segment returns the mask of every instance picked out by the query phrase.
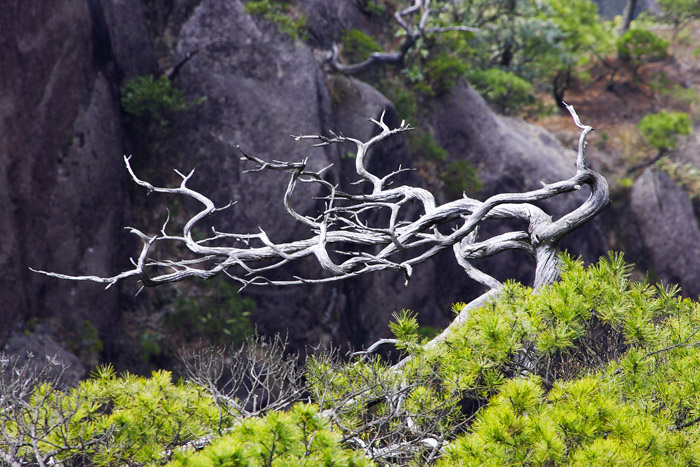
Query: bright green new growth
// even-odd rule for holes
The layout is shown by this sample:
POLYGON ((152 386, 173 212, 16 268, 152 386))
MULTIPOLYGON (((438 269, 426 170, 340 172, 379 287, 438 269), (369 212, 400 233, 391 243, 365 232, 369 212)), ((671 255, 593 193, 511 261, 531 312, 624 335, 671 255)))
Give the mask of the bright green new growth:
MULTIPOLYGON (((406 311, 396 314, 391 329, 406 360, 394 367, 377 356, 359 355, 347 362, 324 353, 307 361, 307 391, 297 397, 309 397, 316 405, 297 405, 285 411, 269 411, 261 418, 247 417, 240 411, 223 410, 231 402, 194 383, 173 384, 168 372, 155 372, 150 379, 129 375, 117 377, 112 369, 103 369, 76 388, 63 391, 47 384, 38 386, 24 404, 0 405, 0 455, 17 451, 15 457, 33 463, 39 454, 67 465, 155 465, 172 459, 172 465, 232 466, 281 465, 372 465, 361 452, 343 449, 342 439, 377 453, 387 446, 418 446, 390 455, 397 465, 564 465, 700 465, 700 305, 677 296, 678 288, 630 282, 630 268, 618 254, 589 267, 564 254, 561 281, 536 291, 513 282, 507 282, 496 301, 471 311, 440 345, 427 346, 415 315, 406 311), (186 450, 189 443, 204 439, 209 446, 198 452, 186 450), (435 442, 431 449, 421 442, 427 437, 435 442)), ((2 359, 1 391, 11 369, 2 359)), ((461 314, 464 304, 456 304, 453 311, 461 314)))
POLYGON ((273 412, 262 418, 251 418, 245 420, 231 431, 199 452, 187 451, 176 453, 171 462, 167 465, 171 467, 187 466, 198 467, 245 467, 288 466, 368 467, 375 464, 358 452, 345 449, 341 446, 339 435, 331 430, 328 421, 318 413, 318 408, 308 404, 298 404, 286 412, 273 412))
POLYGON ((459 438, 448 450, 440 465, 700 465, 698 393, 700 374, 692 369, 700 364, 699 339, 700 309, 696 303, 676 297, 677 289, 629 283, 629 270, 618 256, 587 268, 567 257, 562 281, 535 294, 519 285, 509 284, 503 298, 494 306, 473 312, 473 317, 450 341, 452 349, 445 356, 444 374, 459 375, 464 389, 486 396, 492 395, 487 407, 480 412, 469 433, 459 438), (525 378, 519 376, 524 370, 530 375, 525 378))
POLYGON ((664 464, 665 459, 675 459, 672 465, 692 465, 700 461, 698 443, 700 416, 700 373, 692 369, 700 367, 700 307, 694 302, 676 297, 677 288, 629 282, 630 269, 618 255, 586 268, 581 262, 565 255, 561 281, 536 292, 510 281, 496 302, 471 312, 463 325, 453 331, 445 343, 425 351, 414 315, 404 312, 396 316, 391 328, 407 355, 413 356, 398 372, 376 358, 334 367, 329 361, 313 360, 310 369, 313 396, 326 408, 336 407, 351 394, 358 394, 358 404, 340 414, 340 425, 351 431, 372 425, 372 435, 382 440, 381 430, 395 430, 402 425, 396 418, 384 419, 389 408, 380 402, 382 394, 401 393, 409 403, 405 408, 429 432, 453 436, 456 428, 466 418, 477 413, 477 422, 448 449, 442 465, 579 465, 582 461, 604 466, 609 459, 620 459, 620 465, 664 464), (375 407, 370 414, 365 408, 369 405, 375 407))
MULTIPOLYGON (((208 394, 199 387, 172 383, 170 373, 162 371, 154 372, 150 379, 128 374, 118 377, 111 368, 105 367, 75 388, 64 393, 47 384, 37 387, 28 403, 31 408, 26 414, 36 411, 36 421, 23 416, 20 420, 28 426, 37 421, 41 439, 38 444, 38 451, 70 466, 80 461, 99 466, 131 464, 136 465, 152 464, 164 459, 171 448, 202 437, 215 434, 218 427, 230 426, 232 419, 222 419, 208 394)), ((17 436, 20 427, 16 422, 3 425, 4 433, 17 436)), ((29 434, 25 434, 27 446, 22 449, 25 458, 32 458, 29 434)), ((0 440, 0 451, 4 449, 0 440)))
POLYGON ((546 395, 539 378, 511 379, 479 415, 470 434, 460 437, 449 449, 438 465, 444 466, 579 465, 595 466, 682 465, 699 465, 700 453, 697 443, 684 433, 669 430, 668 420, 661 416, 655 416, 642 405, 626 401, 624 394, 600 377, 585 377, 571 381, 558 383, 546 395))
POLYGON ((689 117, 687 113, 663 110, 655 114, 646 115, 638 124, 638 128, 643 138, 652 146, 660 150, 664 150, 674 149, 677 144, 677 136, 690 134, 692 130, 689 117))
POLYGON ((173 86, 169 78, 163 75, 156 79, 151 75, 134 77, 120 88, 120 100, 123 111, 128 114, 138 117, 146 117, 157 121, 161 126, 165 126, 169 123, 167 119, 168 114, 179 112, 200 104, 206 100, 205 96, 191 103, 186 99, 184 91, 173 86))

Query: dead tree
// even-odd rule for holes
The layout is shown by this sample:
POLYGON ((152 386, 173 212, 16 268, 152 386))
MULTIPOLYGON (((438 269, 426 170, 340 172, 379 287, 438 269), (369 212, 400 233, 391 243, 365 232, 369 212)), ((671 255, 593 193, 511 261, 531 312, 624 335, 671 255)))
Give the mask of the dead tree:
MULTIPOLYGON (((335 134, 295 136, 296 140, 312 140, 315 146, 350 143, 356 147, 355 168, 362 188, 348 194, 323 177, 325 170, 309 171, 306 159, 300 162, 267 161, 239 150, 243 160, 253 165, 247 172, 284 171, 290 176, 283 202, 289 216, 309 229, 306 238, 276 244, 262 229, 256 233, 226 233, 212 228, 209 237, 196 240, 193 231, 199 231, 207 218, 231 206, 217 207, 207 196, 187 187, 195 172, 177 173, 182 180, 177 188, 157 187, 137 177, 127 156, 123 159, 133 180, 147 191, 190 198, 204 206, 188 220, 177 234, 169 232, 169 217, 157 233, 150 235, 132 227, 128 229, 142 241, 142 248, 131 269, 111 277, 79 276, 37 271, 56 278, 103 283, 107 288, 132 277, 148 287, 193 278, 209 279, 224 274, 244 287, 324 283, 342 280, 377 271, 393 270, 404 275, 407 285, 417 267, 439 254, 450 250, 468 277, 486 286, 490 290, 466 306, 442 333, 423 346, 425 350, 439 345, 466 319, 471 311, 497 296, 502 288, 501 282, 472 265, 473 261, 509 250, 519 250, 533 257, 536 263, 534 288, 556 281, 559 274, 558 241, 592 218, 608 204, 609 196, 607 180, 587 166, 585 155, 586 138, 593 128, 582 124, 572 106, 567 107, 581 132, 576 161, 576 172, 569 178, 526 192, 497 194, 481 202, 468 196, 439 205, 433 195, 425 189, 405 185, 391 186, 392 177, 406 169, 399 169, 382 177, 368 171, 366 164, 368 151, 389 137, 412 129, 404 122, 392 129, 381 118, 372 121, 380 129, 377 135, 366 141, 335 134), (532 203, 579 190, 586 184, 591 190, 587 201, 556 220, 532 203), (324 207, 312 215, 296 212, 291 200, 299 184, 311 184, 326 193, 321 197, 324 207), (279 280, 270 276, 286 265, 307 258, 319 264, 318 276, 279 280), (526 228, 480 239, 479 224, 491 219, 519 220, 526 228), (184 249, 157 247, 173 243, 190 251, 187 257, 162 258, 165 253, 184 249), (420 212, 408 204, 419 204, 420 212)), ((452 434, 438 423, 451 413, 451 404, 438 405, 423 413, 413 413, 404 406, 411 392, 426 381, 408 380, 402 369, 413 358, 409 354, 387 373, 365 375, 367 381, 358 381, 359 389, 337 398, 328 392, 328 385, 318 384, 315 399, 324 409, 324 415, 344 433, 344 441, 365 451, 367 456, 381 464, 407 461, 422 451, 429 462, 437 456, 452 434), (387 413, 364 410, 369 415, 358 426, 345 424, 346 415, 376 403, 385 404, 387 413), (418 428, 415 419, 432 421, 418 428), (360 436, 371 432, 371 438, 360 436)), ((193 358, 189 376, 209 390, 220 413, 246 418, 296 401, 304 391, 299 369, 275 352, 251 363, 240 352, 228 369, 224 368, 224 355, 214 349, 214 357, 193 358), (245 392, 241 400, 238 390, 245 392)), ((331 371, 320 376, 333 379, 335 372, 351 372, 354 367, 330 364, 331 371)), ((383 344, 397 342, 393 339, 382 339, 361 354, 370 354, 383 344)), ((12 452, 0 452, 5 461, 14 459, 12 452)), ((194 443, 200 447, 211 442, 207 437, 194 443)), ((358 375, 346 374, 355 381, 358 375)))
POLYGON ((586 137, 594 128, 582 124, 572 106, 567 106, 576 124, 582 131, 579 140, 575 174, 569 179, 551 183, 528 192, 496 194, 481 202, 468 196, 438 205, 433 194, 424 189, 411 186, 390 186, 392 177, 406 169, 400 169, 382 177, 369 172, 365 164, 368 152, 385 139, 411 129, 404 121, 398 128, 390 128, 384 121, 384 115, 378 120, 370 119, 381 131, 366 142, 337 134, 296 136, 295 140, 311 140, 318 146, 337 144, 352 144, 356 148, 355 170, 364 189, 354 193, 345 193, 324 178, 325 169, 315 172, 307 169, 307 159, 300 162, 267 161, 239 150, 243 159, 254 166, 246 172, 284 171, 290 174, 283 204, 291 217, 308 228, 308 238, 275 244, 262 229, 256 233, 226 233, 213 228, 209 237, 196 240, 192 231, 210 216, 231 206, 217 207, 207 196, 188 187, 195 170, 186 174, 176 171, 182 180, 178 187, 157 187, 139 178, 132 169, 129 157, 123 158, 133 181, 148 191, 193 199, 204 207, 191 217, 177 234, 168 232, 168 218, 157 233, 149 235, 135 228, 127 228, 143 242, 138 258, 132 259, 133 268, 111 277, 77 276, 41 271, 36 272, 63 279, 103 283, 108 288, 121 281, 133 278, 150 287, 191 278, 209 279, 223 274, 240 283, 241 289, 250 286, 275 286, 334 282, 378 271, 395 271, 403 274, 407 284, 418 266, 440 253, 451 251, 467 276, 491 289, 485 295, 473 301, 433 343, 441 342, 453 326, 461 322, 468 311, 499 292, 501 283, 472 264, 474 260, 492 256, 507 250, 519 250, 534 258, 536 265, 534 288, 556 281, 559 273, 557 245, 561 238, 590 220, 606 206, 609 200, 608 184, 602 176, 588 167, 585 156, 586 137), (532 203, 579 190, 585 185, 590 186, 590 196, 579 207, 556 220, 532 203), (313 215, 298 213, 290 201, 299 183, 315 185, 325 190, 324 208, 313 215), (294 277, 284 280, 270 278, 270 273, 302 258, 314 258, 320 267, 319 277, 294 277), (523 222, 527 228, 481 239, 478 226, 489 219, 515 219, 523 222), (164 259, 155 255, 156 245, 173 243, 188 248, 191 257, 164 259), (418 202, 422 209, 416 219, 406 215, 408 203, 418 202), (385 221, 383 225, 372 225, 365 219, 376 213, 385 221))
POLYGON ((378 64, 385 63, 393 64, 401 63, 408 52, 415 46, 419 39, 430 35, 453 31, 478 32, 478 28, 461 25, 457 25, 430 27, 428 25, 429 21, 448 11, 457 2, 453 0, 443 2, 435 9, 431 4, 431 0, 413 0, 409 6, 394 13, 394 18, 404 33, 403 39, 397 51, 389 52, 373 52, 364 61, 354 64, 342 64, 339 60, 337 44, 333 44, 328 61, 333 69, 347 75, 354 75, 365 71, 378 64))

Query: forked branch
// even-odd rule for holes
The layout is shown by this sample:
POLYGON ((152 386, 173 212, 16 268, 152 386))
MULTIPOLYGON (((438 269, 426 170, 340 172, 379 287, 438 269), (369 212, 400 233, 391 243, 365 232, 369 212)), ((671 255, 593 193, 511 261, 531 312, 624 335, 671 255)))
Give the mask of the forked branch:
POLYGON ((289 215, 309 229, 307 237, 279 244, 271 240, 262 228, 256 233, 227 233, 212 229, 209 237, 197 241, 192 232, 202 221, 232 204, 219 208, 206 196, 190 188, 188 183, 194 175, 194 170, 186 174, 176 171, 181 180, 179 186, 172 188, 154 186, 135 175, 128 156, 123 159, 133 180, 147 191, 195 199, 203 208, 188 220, 177 235, 168 233, 168 219, 156 234, 148 235, 135 228, 128 229, 143 242, 138 258, 132 260, 133 268, 110 277, 76 276, 43 271, 36 272, 63 279, 99 282, 109 287, 127 278, 138 278, 144 286, 154 286, 194 277, 207 279, 224 273, 244 287, 252 285, 285 285, 332 282, 376 271, 391 270, 403 273, 407 283, 416 267, 445 250, 452 252, 469 277, 491 289, 500 287, 500 282, 475 267, 472 261, 514 249, 532 256, 536 261, 535 288, 558 278, 557 245, 560 239, 592 218, 608 204, 608 185, 603 177, 587 167, 585 156, 586 137, 593 128, 581 123, 573 107, 568 106, 576 125, 582 129, 578 150, 575 174, 570 178, 528 192, 496 194, 481 202, 465 194, 461 199, 437 205, 435 197, 425 189, 405 185, 390 186, 391 179, 399 170, 381 178, 366 168, 366 156, 372 148, 389 137, 412 129, 404 122, 396 128, 390 128, 384 121, 384 114, 373 122, 381 131, 366 142, 337 134, 296 136, 296 140, 312 140, 319 146, 335 144, 353 144, 356 150, 356 171, 362 188, 355 193, 346 193, 324 178, 325 168, 319 171, 309 171, 306 162, 267 161, 240 151, 242 159, 253 165, 248 171, 280 170, 290 173, 283 204, 289 215), (591 188, 590 196, 581 206, 556 220, 532 203, 581 189, 584 184, 591 188), (315 185, 323 194, 324 208, 313 214, 297 212, 292 205, 292 196, 300 183, 315 185), (321 269, 316 277, 294 277, 286 280, 272 279, 267 275, 273 270, 305 257, 314 258, 321 269), (483 239, 479 238, 479 224, 486 219, 515 219, 526 222, 526 229, 483 239), (164 259, 153 254, 155 246, 164 242, 172 242, 186 247, 194 257, 164 259), (420 216, 410 215, 406 206, 412 200, 420 205, 420 216))
POLYGON ((456 1, 452 0, 446 2, 441 6, 435 9, 431 4, 432 0, 414 0, 409 6, 395 12, 394 17, 403 32, 403 39, 398 49, 393 52, 372 52, 363 62, 352 64, 342 64, 339 60, 338 45, 333 44, 328 61, 333 69, 347 75, 354 75, 367 70, 377 64, 386 63, 401 63, 408 52, 415 46, 419 39, 430 35, 454 31, 477 33, 478 28, 461 25, 453 25, 429 27, 429 22, 439 17, 441 13, 447 11, 456 1))

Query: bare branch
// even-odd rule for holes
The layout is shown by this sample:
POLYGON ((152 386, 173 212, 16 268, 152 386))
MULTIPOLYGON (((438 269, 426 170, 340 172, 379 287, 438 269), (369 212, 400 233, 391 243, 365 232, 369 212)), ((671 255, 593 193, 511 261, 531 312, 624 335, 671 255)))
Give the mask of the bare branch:
POLYGON ((125 165, 134 182, 152 192, 189 198, 199 202, 204 207, 187 221, 178 235, 168 234, 169 215, 157 234, 150 236, 134 228, 128 230, 142 240, 142 247, 132 269, 111 277, 79 276, 33 270, 56 278, 104 283, 109 287, 127 278, 136 277, 147 287, 194 277, 207 279, 224 273, 246 287, 252 285, 284 285, 332 282, 376 271, 391 270, 403 273, 408 281, 416 267, 444 250, 450 249, 469 277, 493 289, 500 288, 500 282, 474 267, 471 262, 511 249, 520 250, 535 258, 537 266, 534 287, 549 283, 558 278, 557 244, 560 239, 592 218, 608 203, 608 185, 604 178, 587 167, 585 156, 586 137, 593 127, 583 125, 572 106, 568 106, 575 124, 582 129, 576 163, 577 171, 572 177, 528 192, 496 194, 481 202, 467 196, 438 206, 433 195, 425 189, 408 186, 387 187, 388 176, 381 178, 367 170, 365 156, 371 148, 393 135, 409 130, 410 126, 403 122, 398 128, 390 128, 384 121, 384 112, 378 120, 370 119, 381 131, 366 142, 340 135, 299 135, 294 139, 317 141, 317 145, 352 144, 357 148, 355 171, 368 188, 353 194, 342 192, 324 178, 324 169, 316 172, 308 170, 306 160, 299 162, 266 161, 237 148, 244 160, 252 164, 254 172, 273 170, 288 172, 290 179, 282 202, 290 216, 309 229, 309 235, 305 238, 277 244, 261 229, 259 233, 226 233, 213 229, 210 237, 198 240, 193 239, 193 229, 203 220, 233 204, 218 208, 208 197, 188 187, 195 170, 186 174, 176 171, 182 181, 175 188, 157 187, 139 178, 132 169, 129 156, 124 158, 125 165), (589 198, 578 208, 554 221, 548 214, 532 203, 579 190, 586 184, 592 189, 589 198), (292 205, 293 193, 299 182, 314 185, 324 193, 325 209, 313 215, 298 213, 292 205), (317 277, 296 277, 285 280, 272 280, 266 274, 289 263, 307 257, 315 258, 323 274, 317 277), (527 224, 527 229, 480 240, 478 226, 487 219, 516 219, 527 224), (172 242, 185 246, 195 258, 156 258, 154 251, 161 242, 172 242), (384 225, 369 225, 365 220, 387 208, 391 213, 384 225), (419 202, 422 210, 418 217, 407 214, 406 205, 411 200, 419 202), (343 248, 340 252, 334 246, 342 244, 343 248), (366 247, 374 247, 371 254, 366 247))
POLYGON ((426 27, 429 21, 447 9, 450 4, 458 2, 456 0, 452 1, 439 10, 430 8, 431 0, 414 0, 412 4, 404 9, 396 11, 394 15, 395 20, 404 31, 404 38, 397 52, 373 52, 362 62, 354 64, 340 64, 337 44, 333 44, 327 60, 333 69, 347 75, 354 75, 365 71, 376 65, 385 63, 392 64, 401 63, 407 54, 415 45, 420 37, 454 31, 478 33, 480 29, 463 25, 438 26, 430 28, 426 27), (409 19, 414 16, 418 17, 414 25, 409 19))

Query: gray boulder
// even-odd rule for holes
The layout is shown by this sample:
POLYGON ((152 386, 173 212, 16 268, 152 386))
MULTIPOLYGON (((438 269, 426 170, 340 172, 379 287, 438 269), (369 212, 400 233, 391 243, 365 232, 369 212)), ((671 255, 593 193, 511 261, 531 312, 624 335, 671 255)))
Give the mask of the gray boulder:
MULTIPOLYGON (((575 151, 564 147, 546 130, 517 119, 499 116, 492 112, 480 95, 467 84, 458 84, 449 91, 437 97, 433 105, 432 125, 436 139, 448 152, 451 158, 468 160, 477 170, 484 188, 478 193, 467 194, 482 200, 497 193, 519 192, 539 189, 543 184, 566 179, 575 174, 575 151)), ((592 262, 611 248, 600 219, 595 219, 563 240, 560 246, 592 262)), ((531 284, 534 273, 532 261, 521 253, 506 253, 484 261, 486 271, 501 280, 511 277, 531 284)), ((572 210, 585 201, 588 193, 579 193, 560 196, 543 202, 539 205, 555 218, 572 210)), ((503 232, 517 226, 510 224, 486 227, 483 233, 487 236, 503 232)), ((465 297, 481 291, 480 287, 475 291, 463 290, 465 297)), ((444 264, 444 268, 458 272, 452 265, 444 264)))
POLYGON ((78 357, 70 352, 57 342, 50 329, 43 326, 34 332, 30 333, 19 332, 12 335, 0 352, 0 357, 5 358, 19 366, 29 365, 32 370, 30 374, 44 377, 61 385, 70 386, 76 386, 80 380, 86 376, 87 370, 78 357))
POLYGON ((667 284, 679 284, 685 296, 697 297, 700 293, 700 233, 688 195, 664 173, 653 167, 645 170, 635 183, 631 191, 628 202, 624 210, 620 227, 629 260, 635 262, 639 270, 649 271, 651 280, 660 280, 667 284))

